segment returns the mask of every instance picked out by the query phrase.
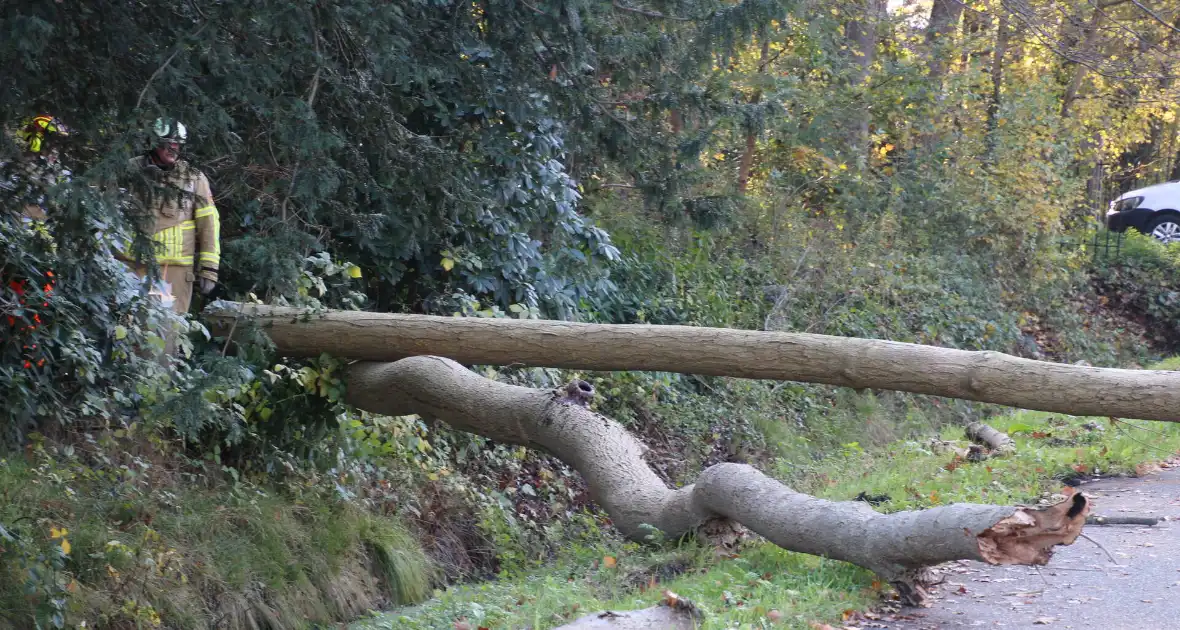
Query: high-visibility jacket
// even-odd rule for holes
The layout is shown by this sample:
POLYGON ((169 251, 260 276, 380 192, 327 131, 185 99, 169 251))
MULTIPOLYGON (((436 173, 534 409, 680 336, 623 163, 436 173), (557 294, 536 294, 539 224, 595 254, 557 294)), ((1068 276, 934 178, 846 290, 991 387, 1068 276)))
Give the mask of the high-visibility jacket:
MULTIPOLYGON (((192 267, 197 276, 217 281, 220 259, 220 220, 207 177, 183 160, 178 160, 173 168, 166 171, 154 165, 148 155, 132 159, 133 164, 145 172, 156 186, 146 199, 141 199, 153 219, 149 229, 156 246, 156 261, 160 266, 192 267)), ((116 256, 133 263, 134 259, 128 248, 116 256)))

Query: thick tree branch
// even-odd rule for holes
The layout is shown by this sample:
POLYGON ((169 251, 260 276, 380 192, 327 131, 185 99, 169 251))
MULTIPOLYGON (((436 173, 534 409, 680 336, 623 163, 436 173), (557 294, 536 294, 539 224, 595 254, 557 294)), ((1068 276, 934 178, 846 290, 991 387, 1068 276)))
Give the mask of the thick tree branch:
POLYGON ((950 397, 1060 413, 1180 422, 1180 371, 1098 368, 1031 360, 996 352, 976 352, 888 341, 812 334, 681 326, 583 324, 563 321, 465 318, 333 310, 315 317, 298 308, 218 302, 205 309, 213 328, 223 333, 239 315, 258 319, 284 356, 317 357, 324 351, 341 358, 387 362, 414 355, 442 355, 467 364, 541 366, 606 371, 639 370, 821 383, 858 388, 885 389, 950 397))
POLYGON ((581 472, 595 501, 610 515, 613 524, 626 536, 641 541, 653 526, 672 538, 694 532, 707 523, 729 518, 787 549, 843 560, 869 569, 895 585, 910 604, 926 599, 923 568, 950 560, 971 559, 997 564, 1046 564, 1055 545, 1072 543, 1084 525, 1089 503, 1078 493, 1067 502, 1043 509, 969 504, 955 504, 927 510, 880 514, 862 502, 832 502, 798 493, 751 467, 739 464, 718 464, 703 471, 697 483, 675 490, 669 489, 644 461, 645 447, 617 422, 589 410, 584 403, 593 390, 583 383, 548 391, 496 383, 446 358, 421 356, 388 363, 355 363, 347 369, 348 403, 361 409, 387 415, 419 414, 494 440, 547 451, 581 472))

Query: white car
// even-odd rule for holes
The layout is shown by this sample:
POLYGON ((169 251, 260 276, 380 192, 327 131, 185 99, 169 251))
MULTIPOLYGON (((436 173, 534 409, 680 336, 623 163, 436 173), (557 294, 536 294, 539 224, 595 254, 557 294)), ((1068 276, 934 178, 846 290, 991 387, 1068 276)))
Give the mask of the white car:
POLYGON ((1115 232, 1121 232, 1131 226, 1141 233, 1150 235, 1163 243, 1180 242, 1180 181, 1174 181, 1141 188, 1124 193, 1111 203, 1105 218, 1105 223, 1108 229, 1115 232))

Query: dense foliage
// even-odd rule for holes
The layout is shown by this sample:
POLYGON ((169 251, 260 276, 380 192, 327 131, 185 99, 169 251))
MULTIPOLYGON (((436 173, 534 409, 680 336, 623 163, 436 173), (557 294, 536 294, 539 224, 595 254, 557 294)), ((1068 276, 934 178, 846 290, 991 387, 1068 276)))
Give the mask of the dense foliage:
MULTIPOLYGON (((282 479, 287 491, 412 518, 449 579, 524 571, 573 540, 594 537, 599 520, 572 471, 557 462, 411 418, 376 418, 342 406, 341 362, 328 355, 297 363, 275 355, 261 332, 244 325, 231 344, 209 335, 196 316, 183 323, 157 307, 111 255, 114 242, 130 238, 150 258, 141 219, 128 201, 130 158, 146 149, 146 126, 158 115, 176 116, 189 127, 185 156, 209 176, 222 222, 221 296, 234 300, 482 317, 533 317, 787 330, 881 338, 1106 365, 1142 362, 1152 354, 1136 331, 1160 349, 1177 343, 1176 252, 1134 234, 1115 260, 1095 256, 1097 221, 1115 192, 1180 175, 1175 64, 1180 55, 1180 10, 1161 0, 1114 4, 937 0, 891 6, 883 0, 800 3, 783 0, 407 0, 61 3, 18 0, 0 16, 0 126, 11 131, 27 116, 50 111, 74 128, 61 156, 72 175, 58 184, 0 198, 0 396, 0 444, 35 449, 46 472, 115 465, 109 443, 81 463, 41 441, 146 436, 189 474, 242 488, 282 479), (166 366, 157 359, 166 330, 187 329, 182 361, 166 366), (32 230, 18 216, 31 194, 50 209, 47 225, 32 230)), ((804 474, 819 454, 913 435, 943 421, 982 413, 980 406, 893 395, 863 397, 825 387, 636 373, 578 375, 552 370, 485 369, 494 378, 543 388, 583 375, 604 395, 595 404, 655 444, 652 462, 670 482, 687 481, 700 466, 728 459, 771 460, 782 474, 804 474)), ((58 625, 62 584, 54 576, 29 586, 42 594, 37 623, 58 625)), ((163 505, 172 500, 100 478, 90 491, 163 505)), ((59 537, 20 549, 60 573, 59 537)), ((19 164, 21 147, 6 135, 0 142, 4 181, 19 164)), ((19 514, 0 513, 0 547, 9 522, 19 514)))

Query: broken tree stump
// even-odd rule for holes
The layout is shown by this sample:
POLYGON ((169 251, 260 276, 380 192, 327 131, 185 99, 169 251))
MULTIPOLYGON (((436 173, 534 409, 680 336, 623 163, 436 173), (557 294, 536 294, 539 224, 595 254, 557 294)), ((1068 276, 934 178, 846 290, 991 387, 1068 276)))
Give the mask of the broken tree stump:
POLYGON ((972 422, 965 427, 966 436, 972 441, 986 446, 995 454, 1008 454, 1015 451, 1016 445, 1013 439, 1005 433, 997 430, 983 422, 972 422))

